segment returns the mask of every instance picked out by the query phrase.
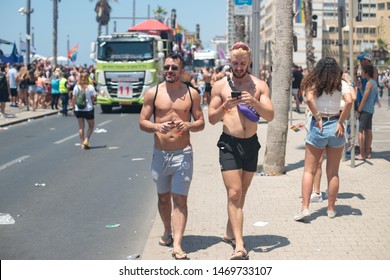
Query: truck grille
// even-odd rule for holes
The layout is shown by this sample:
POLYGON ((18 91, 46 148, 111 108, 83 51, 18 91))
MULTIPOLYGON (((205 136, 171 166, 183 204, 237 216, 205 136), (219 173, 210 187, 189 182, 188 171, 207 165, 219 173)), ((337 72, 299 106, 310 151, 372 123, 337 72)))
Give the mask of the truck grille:
POLYGON ((105 77, 107 88, 108 91, 111 97, 117 97, 118 82, 122 82, 131 83, 133 88, 133 97, 138 97, 141 95, 145 81, 145 73, 144 71, 141 71, 137 72, 107 72, 105 73, 105 77))

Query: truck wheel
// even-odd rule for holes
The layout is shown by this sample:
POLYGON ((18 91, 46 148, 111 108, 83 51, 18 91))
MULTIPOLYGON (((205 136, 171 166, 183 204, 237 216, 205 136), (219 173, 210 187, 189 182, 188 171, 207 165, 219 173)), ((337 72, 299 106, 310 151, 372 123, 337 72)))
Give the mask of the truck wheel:
POLYGON ((101 109, 103 113, 111 113, 112 109, 112 106, 108 105, 101 105, 101 109))

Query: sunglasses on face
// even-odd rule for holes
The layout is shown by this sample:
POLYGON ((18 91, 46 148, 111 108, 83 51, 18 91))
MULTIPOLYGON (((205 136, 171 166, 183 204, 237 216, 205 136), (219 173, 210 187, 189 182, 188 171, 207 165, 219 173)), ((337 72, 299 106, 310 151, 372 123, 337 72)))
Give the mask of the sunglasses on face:
POLYGON ((235 43, 231 48, 231 50, 237 50, 241 48, 242 50, 246 51, 250 51, 250 49, 246 44, 242 43, 235 43))
POLYGON ((179 67, 175 65, 164 65, 163 68, 165 71, 170 71, 168 70, 172 69, 172 71, 177 71, 179 67))

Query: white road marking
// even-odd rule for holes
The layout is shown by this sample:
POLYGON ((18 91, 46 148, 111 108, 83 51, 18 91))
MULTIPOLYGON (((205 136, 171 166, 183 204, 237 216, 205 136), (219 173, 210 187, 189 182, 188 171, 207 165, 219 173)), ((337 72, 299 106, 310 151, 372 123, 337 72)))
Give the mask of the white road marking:
POLYGON ((96 126, 102 126, 111 122, 112 122, 112 120, 108 120, 106 121, 101 123, 96 126))
POLYGON ((78 133, 73 135, 72 135, 64 138, 53 143, 56 144, 60 144, 71 139, 79 136, 78 133))
MULTIPOLYGON (((78 133, 73 135, 72 135, 64 138, 53 143, 56 144, 60 144, 65 142, 76 137, 78 137, 78 133)), ((96 126, 102 126, 111 122, 112 122, 112 120, 108 120, 106 121, 101 123, 96 126)))
POLYGON ((31 156, 26 156, 28 155, 24 156, 23 156, 7 163, 3 165, 0 166, 0 171, 5 169, 6 168, 18 163, 25 160, 26 159, 30 157, 31 156))

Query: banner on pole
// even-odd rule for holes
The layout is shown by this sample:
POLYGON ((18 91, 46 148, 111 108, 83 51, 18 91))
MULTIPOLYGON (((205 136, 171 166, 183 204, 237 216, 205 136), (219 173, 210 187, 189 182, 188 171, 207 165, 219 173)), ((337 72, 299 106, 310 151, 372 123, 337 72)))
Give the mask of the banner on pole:
POLYGON ((235 0, 234 3, 234 14, 237 15, 252 15, 252 0, 235 0))

